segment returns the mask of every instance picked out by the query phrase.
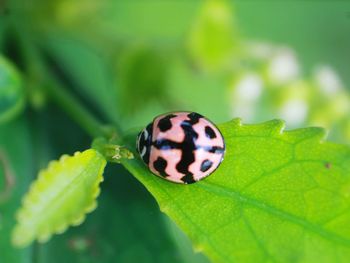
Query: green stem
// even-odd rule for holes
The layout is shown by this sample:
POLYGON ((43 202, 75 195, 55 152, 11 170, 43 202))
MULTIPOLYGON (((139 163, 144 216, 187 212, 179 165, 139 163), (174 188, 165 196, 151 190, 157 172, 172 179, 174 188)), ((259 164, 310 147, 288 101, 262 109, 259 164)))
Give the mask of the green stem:
POLYGON ((78 100, 74 97, 63 87, 59 85, 58 81, 55 80, 54 76, 49 76, 47 85, 45 85, 45 89, 50 98, 59 106, 76 122, 93 138, 101 136, 108 137, 112 134, 108 130, 108 128, 98 121, 86 108, 82 106, 78 100))
POLYGON ((16 36, 20 43, 24 53, 25 63, 28 67, 28 73, 35 79, 39 76, 44 76, 43 83, 43 89, 56 104, 61 108, 93 138, 101 136, 109 138, 113 136, 114 138, 119 137, 119 129, 104 125, 100 122, 81 104, 79 100, 70 93, 60 83, 57 79, 49 70, 41 54, 33 42, 32 38, 25 29, 21 29, 17 26, 15 26, 17 35, 16 36))

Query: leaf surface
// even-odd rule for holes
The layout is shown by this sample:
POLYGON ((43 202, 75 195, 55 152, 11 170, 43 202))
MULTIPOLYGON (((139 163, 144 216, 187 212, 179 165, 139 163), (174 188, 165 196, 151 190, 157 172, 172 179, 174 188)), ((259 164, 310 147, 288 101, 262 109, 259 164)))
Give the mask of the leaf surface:
POLYGON ((62 156, 59 161, 54 161, 50 163, 47 169, 40 172, 37 180, 31 186, 29 191, 26 195, 23 200, 22 206, 17 214, 17 224, 13 232, 12 241, 15 246, 26 246, 35 239, 44 242, 48 240, 53 233, 63 233, 69 225, 78 225, 83 222, 86 213, 90 212, 96 208, 96 199, 100 191, 99 184, 103 179, 102 175, 106 162, 102 155, 93 149, 89 149, 81 153, 77 152, 74 156, 62 156))
POLYGON ((101 186, 101 193, 98 208, 88 216, 85 222, 78 227, 71 228, 62 235, 58 235, 48 242, 42 245, 40 251, 40 262, 60 263, 64 262, 85 263, 108 263, 112 262, 125 263, 133 263, 137 262, 148 263, 162 263, 166 262, 177 263, 209 263, 204 256, 194 252, 191 248, 191 243, 188 239, 182 239, 180 244, 186 248, 179 247, 173 237, 184 235, 178 230, 174 230, 167 226, 170 220, 161 213, 154 199, 141 184, 119 165, 109 165, 104 174, 105 180, 101 186))
MULTIPOLYGON (((124 161, 125 167, 142 182, 157 200, 162 211, 171 217, 188 235, 192 240, 196 249, 204 252, 215 262, 347 262, 350 257, 350 228, 348 227, 350 218, 350 147, 324 142, 325 132, 319 128, 309 128, 283 132, 284 122, 276 120, 256 125, 243 125, 237 119, 218 126, 225 137, 227 150, 224 161, 216 172, 203 181, 190 185, 181 185, 168 182, 149 173, 144 165, 137 159, 124 161)), ((134 140, 134 136, 130 136, 130 146, 134 140)))

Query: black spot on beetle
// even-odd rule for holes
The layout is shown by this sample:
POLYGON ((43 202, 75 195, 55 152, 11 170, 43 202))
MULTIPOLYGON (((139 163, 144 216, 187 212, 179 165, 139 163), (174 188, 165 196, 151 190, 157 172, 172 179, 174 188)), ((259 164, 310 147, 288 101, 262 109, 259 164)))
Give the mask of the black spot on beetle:
POLYGON ((207 147, 202 147, 202 149, 206 151, 206 152, 218 154, 223 154, 225 152, 225 148, 216 146, 211 146, 207 147))
POLYGON ((196 182, 194 179, 193 175, 192 173, 188 173, 180 179, 182 180, 182 181, 187 184, 191 184, 196 182))
POLYGON ((203 116, 197 113, 193 112, 191 114, 190 112, 187 116, 190 120, 188 122, 193 125, 197 123, 198 123, 200 118, 203 118, 203 116))
POLYGON ((172 125, 171 120, 171 118, 173 118, 177 116, 173 114, 169 114, 171 115, 168 115, 159 120, 158 125, 158 126, 160 130, 160 131, 164 132, 171 129, 172 125))
POLYGON ((192 126, 189 122, 190 121, 185 121, 183 122, 182 122, 181 126, 185 134, 185 136, 184 141, 180 144, 179 145, 179 149, 181 149, 182 154, 181 159, 176 166, 177 171, 186 175, 190 172, 188 170, 190 165, 195 161, 194 151, 196 150, 195 139, 197 139, 198 135, 194 130, 192 126))
POLYGON ((209 160, 204 160, 201 165, 200 171, 201 170, 203 172, 205 172, 210 169, 213 164, 213 162, 209 160))
POLYGON ((214 130, 210 127, 208 126, 206 126, 205 129, 205 133, 208 138, 212 139, 217 137, 214 130))
POLYGON ((179 143, 164 139, 161 139, 154 141, 152 144, 154 147, 160 150, 165 151, 165 150, 178 149, 180 147, 179 144, 179 143))
POLYGON ((154 161, 153 165, 155 169, 159 172, 160 175, 164 177, 168 176, 165 171, 165 170, 167 166, 167 161, 161 157, 158 157, 156 161, 154 161))

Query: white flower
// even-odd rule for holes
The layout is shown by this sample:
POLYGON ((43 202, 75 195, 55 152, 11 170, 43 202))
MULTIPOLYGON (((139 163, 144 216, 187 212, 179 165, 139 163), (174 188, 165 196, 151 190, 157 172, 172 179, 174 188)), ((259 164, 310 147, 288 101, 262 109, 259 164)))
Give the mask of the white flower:
POLYGON ((295 55, 294 51, 288 48, 283 48, 278 50, 271 60, 269 66, 267 74, 269 78, 274 84, 278 85, 282 85, 287 83, 298 78, 300 71, 299 64, 295 55))
POLYGON ((329 66, 327 65, 323 65, 317 67, 314 74, 315 74, 315 79, 317 84, 320 89, 325 95, 329 95, 334 94, 341 90, 342 86, 341 80, 334 70, 329 66))

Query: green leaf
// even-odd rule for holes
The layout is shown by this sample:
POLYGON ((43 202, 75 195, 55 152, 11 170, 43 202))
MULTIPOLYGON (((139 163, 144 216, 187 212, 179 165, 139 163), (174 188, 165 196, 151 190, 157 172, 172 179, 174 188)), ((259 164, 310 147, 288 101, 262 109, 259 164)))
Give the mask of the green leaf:
POLYGON ((0 182, 0 255, 0 262, 23 263, 31 262, 32 258, 32 247, 20 250, 14 248, 11 244, 11 231, 15 223, 14 215, 19 205, 20 200, 32 178, 35 169, 33 160, 34 152, 32 137, 27 120, 19 118, 4 125, 0 125, 0 171, 0 176, 4 177, 0 179, 3 183, 3 186, 0 182))
POLYGON ((160 211, 155 201, 143 186, 124 169, 117 165, 110 165, 104 174, 105 180, 101 186, 102 190, 99 199, 99 206, 86 220, 81 226, 69 229, 64 235, 57 236, 41 247, 39 256, 42 262, 59 263, 63 262, 86 263, 108 263, 112 262, 125 263, 133 263, 137 262, 148 263, 162 263, 166 262, 177 263, 202 263, 207 262, 201 254, 193 253, 189 240, 181 240, 181 245, 186 247, 182 248, 174 243, 172 232, 164 221, 165 217, 160 211))
POLYGON ((102 155, 93 149, 89 149, 81 153, 77 152, 74 156, 63 155, 59 161, 54 161, 50 163, 47 169, 40 172, 38 178, 32 185, 29 191, 24 198, 22 206, 17 214, 17 219, 18 223, 14 229, 12 239, 13 244, 20 247, 25 246, 37 239, 41 242, 47 241, 53 233, 63 233, 69 225, 79 225, 84 221, 86 213, 90 212, 96 208, 96 199, 100 191, 99 184, 103 179, 102 175, 106 162, 102 155))
POLYGON ((23 108, 24 104, 24 90, 22 84, 22 80, 16 68, 6 59, 0 54, 0 123, 2 123, 11 120, 19 114, 23 108))
MULTIPOLYGON (((98 198, 98 208, 86 218, 83 224, 77 227, 70 227, 64 234, 54 236, 49 242, 42 244, 36 244, 33 257, 33 262, 48 262, 52 263, 65 262, 83 263, 96 262, 102 263, 107 262, 129 263, 142 262, 162 263, 166 262, 178 263, 189 262, 193 263, 206 262, 202 254, 194 253, 189 239, 181 240, 175 244, 173 240, 173 232, 164 221, 165 215, 160 212, 155 200, 141 184, 120 165, 109 165, 102 175, 105 179, 101 185, 101 194, 98 198), (176 244, 181 242, 181 246, 176 244)), ((41 114, 30 122, 37 128, 32 131, 41 140, 35 140, 35 161, 39 163, 39 167, 46 167, 49 160, 63 152, 70 153, 78 148, 82 148, 91 144, 91 139, 85 135, 69 118, 65 117, 65 113, 53 111, 52 106, 49 107, 41 114)), ((10 260, 1 261, 4 253, 0 253, 0 262, 13 262, 10 260)), ((17 253, 24 250, 11 249, 17 253)), ((13 213, 8 217, 14 218, 13 213)), ((16 209, 20 205, 16 202, 16 209)), ((24 191, 28 188, 27 182, 24 191)))
MULTIPOLYGON (((226 140, 227 151, 223 163, 217 171, 206 179, 191 185, 174 184, 150 174, 142 163, 136 159, 123 162, 124 166, 144 184, 157 200, 162 211, 169 215, 191 238, 196 249, 204 252, 215 262, 347 262, 350 257, 350 230, 349 226, 350 214, 350 147, 322 141, 326 133, 321 128, 309 128, 283 132, 284 122, 277 120, 257 125, 243 125, 237 119, 219 126, 226 140)), ((130 139, 130 146, 134 139, 134 134, 130 139)))
POLYGON ((45 38, 45 44, 48 49, 60 66, 62 70, 75 86, 79 88, 80 94, 85 97, 98 107, 109 119, 115 121, 116 117, 115 116, 118 111, 116 106, 117 98, 117 93, 112 73, 111 73, 106 65, 108 61, 105 56, 94 47, 85 43, 78 39, 70 37, 64 34, 54 33, 45 38))

